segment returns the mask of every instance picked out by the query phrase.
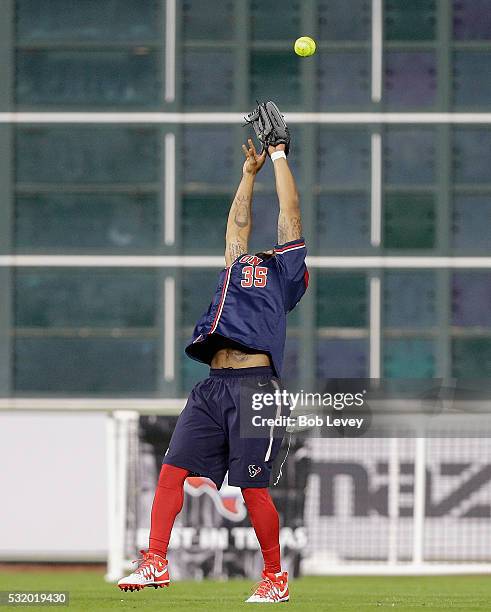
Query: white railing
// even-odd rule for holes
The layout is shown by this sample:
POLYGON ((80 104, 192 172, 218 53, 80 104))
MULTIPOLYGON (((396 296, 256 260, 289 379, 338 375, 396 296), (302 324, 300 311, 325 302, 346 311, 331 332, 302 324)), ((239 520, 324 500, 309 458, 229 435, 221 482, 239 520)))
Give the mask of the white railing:
MULTIPOLYGON (((242 112, 99 112, 95 111, 71 112, 0 112, 0 123, 15 124, 173 124, 243 124, 245 115, 250 111, 242 112)), ((491 113, 481 112, 472 113, 464 112, 284 112, 287 123, 297 124, 403 124, 491 124, 491 113)))
MULTIPOLYGON (((0 255, 0 267, 100 267, 109 268, 113 267, 136 268, 223 268, 225 264, 223 256, 153 255, 60 255, 31 254, 18 255, 0 255)), ((309 267, 321 269, 400 269, 487 269, 491 268, 491 257, 461 256, 450 257, 440 256, 308 256, 306 262, 309 267)))

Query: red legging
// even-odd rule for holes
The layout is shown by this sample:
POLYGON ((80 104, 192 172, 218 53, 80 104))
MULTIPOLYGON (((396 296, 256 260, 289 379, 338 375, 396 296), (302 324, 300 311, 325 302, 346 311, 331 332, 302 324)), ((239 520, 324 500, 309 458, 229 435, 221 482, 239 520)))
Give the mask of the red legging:
POLYGON ((249 516, 259 542, 264 561, 264 571, 270 573, 277 573, 281 572, 280 557, 279 530, 279 516, 273 501, 267 488, 242 488, 242 494, 248 510, 249 516))
POLYGON ((188 470, 170 465, 164 464, 161 470, 158 483, 156 490, 151 513, 151 525, 149 543, 149 552, 158 554, 164 557, 166 556, 172 528, 177 514, 182 510, 184 495, 183 489, 184 481, 190 472, 188 470))
MULTIPOLYGON (((149 552, 166 556, 172 528, 177 514, 181 511, 184 497, 183 490, 184 481, 189 474, 188 470, 170 465, 164 464, 160 474, 152 508, 149 547, 149 552)), ((260 545, 264 560, 264 572, 280 573, 279 516, 267 488, 243 488, 242 493, 251 521, 260 545)))

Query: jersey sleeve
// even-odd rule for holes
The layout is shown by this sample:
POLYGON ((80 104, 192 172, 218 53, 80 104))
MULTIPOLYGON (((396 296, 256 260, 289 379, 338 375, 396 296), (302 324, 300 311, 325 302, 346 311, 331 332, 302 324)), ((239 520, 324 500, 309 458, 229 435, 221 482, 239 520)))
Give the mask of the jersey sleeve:
POLYGON ((299 237, 299 239, 280 245, 276 245, 274 250, 279 271, 283 281, 285 304, 285 309, 287 313, 292 310, 303 296, 308 286, 308 271, 305 262, 307 251, 304 239, 299 237))

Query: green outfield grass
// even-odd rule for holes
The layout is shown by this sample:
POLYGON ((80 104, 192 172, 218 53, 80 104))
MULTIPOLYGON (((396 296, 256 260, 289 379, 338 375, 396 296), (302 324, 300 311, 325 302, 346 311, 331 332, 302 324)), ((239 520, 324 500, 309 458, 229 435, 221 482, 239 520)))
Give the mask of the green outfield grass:
MULTIPOLYGON (((464 612, 471 612, 475 610, 491 610, 491 576, 454 576, 450 577, 306 577, 291 582, 291 600, 285 609, 316 611, 320 610, 361 612, 373 610, 428 611, 458 610, 464 612)), ((70 592, 70 605, 66 609, 70 611, 87 610, 131 610, 160 611, 168 609, 179 610, 232 611, 251 608, 242 601, 247 597, 253 582, 243 580, 191 582, 177 582, 165 589, 147 589, 138 593, 122 593, 114 586, 105 582, 101 572, 94 571, 12 572, 0 573, 0 590, 62 590, 70 592)))

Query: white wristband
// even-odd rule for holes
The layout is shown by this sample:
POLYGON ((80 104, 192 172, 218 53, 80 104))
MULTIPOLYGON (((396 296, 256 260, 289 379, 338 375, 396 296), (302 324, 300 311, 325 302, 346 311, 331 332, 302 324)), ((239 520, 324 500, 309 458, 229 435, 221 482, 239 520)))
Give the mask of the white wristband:
POLYGON ((271 154, 271 159, 273 162, 280 158, 285 158, 286 160, 286 155, 284 151, 276 151, 271 154))

